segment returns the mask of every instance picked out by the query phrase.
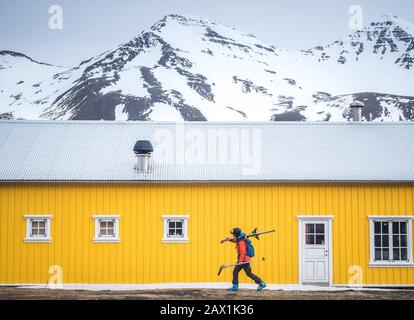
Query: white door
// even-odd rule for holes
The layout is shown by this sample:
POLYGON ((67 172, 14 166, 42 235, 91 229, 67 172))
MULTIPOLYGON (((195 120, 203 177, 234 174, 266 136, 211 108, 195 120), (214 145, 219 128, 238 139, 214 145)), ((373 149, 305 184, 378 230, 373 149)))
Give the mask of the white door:
POLYGON ((329 244, 329 220, 319 220, 314 219, 310 220, 301 220, 301 243, 302 283, 317 284, 329 284, 329 263, 330 259, 329 244))

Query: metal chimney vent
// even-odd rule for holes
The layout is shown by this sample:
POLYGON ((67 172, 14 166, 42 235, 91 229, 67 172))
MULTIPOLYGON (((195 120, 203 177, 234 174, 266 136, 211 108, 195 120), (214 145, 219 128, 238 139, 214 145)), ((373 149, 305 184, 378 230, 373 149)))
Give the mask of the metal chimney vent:
POLYGON ((140 172, 148 172, 149 170, 149 165, 151 154, 153 151, 153 147, 150 141, 146 140, 138 140, 135 144, 133 150, 137 158, 137 160, 135 168, 140 172))
POLYGON ((362 102, 357 100, 350 104, 350 106, 352 110, 352 114, 353 120, 354 122, 358 122, 362 121, 362 110, 365 106, 366 105, 362 102))

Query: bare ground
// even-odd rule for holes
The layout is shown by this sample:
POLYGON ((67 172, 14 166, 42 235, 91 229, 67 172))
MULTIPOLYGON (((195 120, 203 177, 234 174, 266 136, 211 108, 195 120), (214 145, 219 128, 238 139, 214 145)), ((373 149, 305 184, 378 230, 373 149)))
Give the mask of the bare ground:
POLYGON ((0 287, 0 300, 11 299, 24 299, 47 300, 51 299, 66 300, 140 300, 192 300, 196 299, 203 300, 374 300, 414 300, 414 290, 369 291, 355 291, 351 290, 343 291, 275 291, 265 290, 259 293, 253 290, 241 290, 236 293, 229 293, 225 290, 211 289, 188 289, 158 290, 115 291, 64 290, 54 289, 31 289, 12 287, 0 287))

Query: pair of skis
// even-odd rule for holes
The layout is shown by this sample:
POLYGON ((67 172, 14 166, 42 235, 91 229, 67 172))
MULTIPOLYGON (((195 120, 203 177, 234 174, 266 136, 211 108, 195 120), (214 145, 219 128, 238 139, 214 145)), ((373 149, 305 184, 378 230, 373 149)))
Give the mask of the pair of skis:
MULTIPOLYGON (((259 240, 259 235, 261 235, 271 233, 277 231, 274 229, 267 231, 261 232, 257 232, 257 228, 255 228, 251 233, 246 236, 247 238, 252 237, 257 238, 255 239, 259 240)), ((234 237, 229 237, 220 241, 220 243, 224 243, 224 242, 232 240, 236 240, 236 238, 234 237)))

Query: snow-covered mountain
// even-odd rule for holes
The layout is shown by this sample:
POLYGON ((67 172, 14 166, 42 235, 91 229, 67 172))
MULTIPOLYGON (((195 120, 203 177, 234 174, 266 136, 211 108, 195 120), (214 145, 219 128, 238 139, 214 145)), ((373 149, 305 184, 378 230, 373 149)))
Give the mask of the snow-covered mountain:
POLYGON ((28 103, 22 107, 20 101, 29 94, 36 94, 40 93, 37 88, 43 80, 48 79, 55 74, 65 69, 36 61, 20 53, 9 51, 0 51, 0 119, 8 118, 12 118, 16 110, 20 110, 21 117, 29 119, 37 119, 43 112, 42 108, 36 108, 34 103, 28 103))
POLYGON ((161 120, 212 121, 233 120, 284 121, 289 120, 338 121, 350 119, 349 103, 356 99, 367 102, 362 117, 372 121, 414 121, 414 25, 395 17, 386 16, 341 40, 328 45, 299 51, 282 49, 265 43, 254 36, 207 19, 174 15, 168 15, 150 28, 128 42, 116 48, 84 61, 74 68, 67 68, 40 63, 21 54, 8 51, 0 51, 0 119, 44 119, 65 120, 72 119, 137 120, 161 120))

